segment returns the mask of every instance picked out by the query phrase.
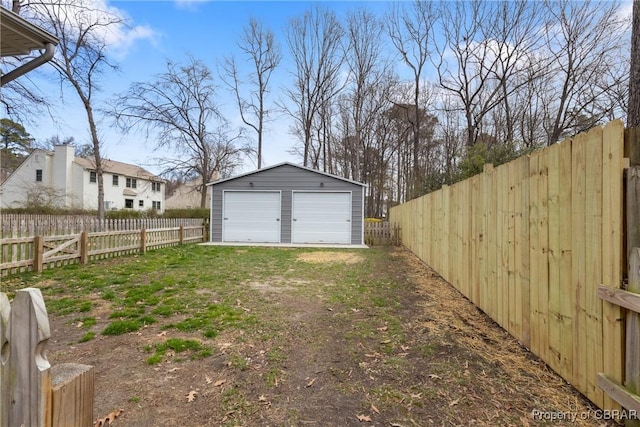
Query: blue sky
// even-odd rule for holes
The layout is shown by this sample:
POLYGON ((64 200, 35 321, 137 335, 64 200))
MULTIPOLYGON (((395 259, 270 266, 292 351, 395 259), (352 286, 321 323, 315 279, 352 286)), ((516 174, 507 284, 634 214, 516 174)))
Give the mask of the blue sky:
MULTIPOLYGON (((283 100, 282 89, 291 79, 289 75, 293 68, 290 61, 285 37, 286 27, 289 21, 314 5, 312 1, 223 1, 201 0, 85 0, 93 2, 100 8, 107 8, 127 18, 130 26, 118 29, 113 39, 112 58, 120 65, 120 71, 103 76, 100 81, 101 92, 97 100, 106 100, 126 91, 133 81, 153 82, 157 74, 165 72, 167 59, 183 64, 189 55, 204 62, 215 72, 224 57, 237 52, 236 44, 243 28, 252 16, 261 21, 265 27, 274 31, 283 51, 283 59, 272 79, 272 92, 268 101, 283 100)), ((54 101, 57 117, 53 120, 47 117, 38 118, 37 124, 26 124, 27 130, 40 143, 56 135, 62 138, 73 136, 78 143, 89 143, 86 116, 75 93, 67 87, 62 93, 59 87, 51 84, 50 70, 45 66, 28 76, 43 90, 50 94, 54 101)), ((108 118, 99 125, 103 142, 103 157, 140 165, 155 173, 160 172, 151 160, 164 154, 156 152, 153 141, 145 142, 140 134, 123 135, 116 130, 108 118)), ((263 164, 267 166, 286 161, 298 162, 298 158, 288 153, 296 139, 288 133, 292 118, 283 115, 267 125, 263 151, 263 164)), ((360 7, 365 7, 381 16, 389 9, 390 1, 321 1, 322 5, 335 11, 341 21, 347 12, 360 7)), ((228 92, 221 86, 219 93, 225 116, 235 125, 241 124, 237 110, 228 92)), ((621 13, 631 15, 632 0, 622 0, 621 13)), ((241 172, 255 169, 255 163, 248 161, 241 172)), ((401 75, 407 71, 399 61, 395 70, 401 75)), ((9 0, 0 0, 4 6, 9 0)), ((395 52, 389 47, 390 56, 395 52)))
MULTIPOLYGON (((276 37, 282 48, 283 60, 274 74, 271 101, 281 98, 281 88, 287 80, 292 68, 289 63, 285 36, 285 28, 290 19, 303 13, 315 3, 299 1, 154 1, 150 0, 104 2, 107 7, 113 7, 129 18, 130 28, 120 30, 112 54, 121 71, 101 77, 99 99, 107 99, 118 93, 125 92, 133 81, 153 81, 155 75, 166 71, 167 58, 182 64, 189 54, 202 61, 214 71, 225 56, 235 53, 236 44, 243 27, 254 17, 276 33, 276 37)), ((36 125, 27 125, 27 130, 40 142, 56 135, 61 138, 73 136, 76 142, 85 143, 89 141, 85 115, 75 93, 66 88, 55 112, 60 116, 53 120, 45 117, 36 125)), ((100 127, 104 143, 103 156, 115 160, 142 165, 154 173, 160 172, 151 159, 158 156, 152 141, 146 143, 139 134, 123 135, 114 129, 110 120, 105 120, 100 127)), ((294 137, 289 134, 290 118, 283 115, 267 125, 263 153, 263 164, 267 166, 285 161, 298 162, 297 158, 287 152, 294 143, 294 137)), ((385 2, 341 1, 321 3, 337 12, 340 19, 348 11, 364 6, 383 13, 389 4, 385 2)), ((238 113, 227 90, 221 87, 219 92, 226 117, 236 125, 240 124, 238 113)), ((55 97, 60 95, 60 88, 47 82, 46 69, 33 75, 34 82, 55 97)), ((248 161, 242 171, 255 170, 255 163, 248 161)))

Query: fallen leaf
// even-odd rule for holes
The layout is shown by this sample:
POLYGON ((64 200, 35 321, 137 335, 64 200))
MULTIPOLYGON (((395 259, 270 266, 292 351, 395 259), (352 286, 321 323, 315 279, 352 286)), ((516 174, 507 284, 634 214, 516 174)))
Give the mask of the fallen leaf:
POLYGON ((387 331, 388 329, 388 327, 386 326, 381 327, 377 328, 378 331, 387 331))
POLYGON ((377 414, 380 414, 379 410, 378 409, 378 408, 373 405, 371 405, 371 410, 377 414))
POLYGON ((306 385, 306 388, 308 388, 312 386, 316 380, 316 378, 311 379, 306 385))
POLYGON ((169 370, 168 371, 169 373, 174 372, 180 369, 181 368, 175 367, 173 368, 172 368, 169 370))
POLYGON ((372 422, 372 420, 370 416, 364 415, 357 415, 358 420, 361 422, 372 422))
POLYGON ((259 402, 266 402, 268 401, 266 397, 267 396, 261 395, 260 395, 258 399, 259 402))
POLYGON ((158 333, 157 336, 165 336, 167 335, 167 331, 162 331, 158 333))
POLYGON ((460 399, 456 399, 452 401, 449 404, 450 408, 452 406, 454 406, 458 404, 460 399))
POLYGON ((196 391, 192 390, 188 393, 187 398, 187 400, 189 403, 194 401, 196 399, 197 393, 196 391))
POLYGON ((112 421, 113 421, 124 412, 122 409, 117 409, 108 414, 105 418, 98 419, 93 423, 94 427, 98 427, 109 426, 112 421))
POLYGON ((352 308, 351 311, 353 311, 355 313, 359 312, 360 310, 356 308, 352 308))
POLYGON ((401 350, 405 352, 411 348, 408 346, 401 345, 401 350))
POLYGON ((205 375, 205 380, 207 384, 211 384, 213 382, 211 378, 209 376, 205 375))
POLYGON ((77 328, 81 328, 82 327, 84 323, 82 321, 78 321, 78 323, 76 325, 77 328))
POLYGON ((442 379, 439 375, 435 374, 429 374, 429 376, 428 374, 429 378, 434 379, 442 379))
POLYGON ((226 380, 224 379, 220 379, 222 380, 217 380, 214 384, 214 386, 218 387, 224 384, 225 382, 226 384, 226 380))
POLYGON ((379 343, 381 344, 387 344, 391 343, 391 340, 389 339, 385 340, 384 340, 379 343))

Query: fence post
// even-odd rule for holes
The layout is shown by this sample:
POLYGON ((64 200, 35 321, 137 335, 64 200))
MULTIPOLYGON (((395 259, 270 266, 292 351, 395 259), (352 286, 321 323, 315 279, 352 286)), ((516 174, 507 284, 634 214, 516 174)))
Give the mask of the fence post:
POLYGON ((51 427, 64 427, 68 426, 79 427, 93 427, 93 419, 94 382, 95 376, 93 366, 69 363, 52 366, 51 371, 51 380, 52 384, 51 395, 51 412, 52 416, 51 427))
POLYGON ((33 288, 26 288, 16 292, 12 307, 9 316, 9 357, 4 368, 2 389, 3 405, 8 403, 8 427, 18 426, 45 427, 50 425, 50 395, 51 383, 49 370, 50 366, 45 353, 47 341, 50 337, 50 329, 45 305, 40 290, 33 288))
POLYGON ((140 241, 141 247, 140 249, 142 254, 146 253, 146 248, 147 232, 146 228, 142 228, 144 229, 141 229, 141 237, 140 241))
POLYGON ((38 273, 43 271, 43 264, 44 244, 42 235, 38 235, 34 237, 34 251, 35 249, 34 258, 34 272, 38 273))
MULTIPOLYGON (((9 413, 8 409, 10 402, 7 382, 8 378, 5 372, 7 370, 6 359, 7 354, 0 353, 0 427, 8 427, 9 413)), ((5 293, 0 293, 0 349, 6 348, 5 345, 8 345, 8 330, 10 311, 10 306, 9 301, 5 293)))
MULTIPOLYGON (((636 166, 627 169, 626 186, 626 214, 627 234, 628 286, 627 291, 640 294, 640 248, 640 227, 638 223, 640 219, 640 181, 640 168, 636 166)), ((625 387, 634 394, 640 394, 640 315, 628 309, 625 321, 626 333, 625 368, 625 387)), ((626 420, 625 427, 638 427, 640 424, 639 420, 626 420)), ((636 151, 636 162, 638 154, 636 151)), ((638 133, 635 138, 638 139, 638 133)))
POLYGON ((179 229, 179 243, 180 245, 184 244, 184 226, 181 225, 179 229))
POLYGON ((86 230, 81 232, 80 241, 80 263, 82 264, 86 264, 88 263, 89 241, 88 237, 88 233, 86 230))

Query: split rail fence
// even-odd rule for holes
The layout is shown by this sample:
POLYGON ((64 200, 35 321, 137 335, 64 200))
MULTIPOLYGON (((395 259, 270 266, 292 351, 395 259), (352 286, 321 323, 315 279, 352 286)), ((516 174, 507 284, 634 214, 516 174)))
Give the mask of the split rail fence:
POLYGON ((150 249, 155 249, 188 243, 204 242, 206 238, 206 226, 182 226, 165 228, 91 232, 83 231, 79 233, 64 235, 41 235, 0 239, 0 276, 28 271, 40 272, 45 269, 72 263, 79 263, 84 264, 94 260, 145 252, 150 249))
MULTIPOLYGON (((627 324, 627 330, 636 328, 636 338, 624 338, 626 310, 612 297, 605 301, 600 296, 610 294, 619 297, 627 267, 624 225, 625 221, 624 175, 630 163, 625 148, 625 131, 621 121, 615 121, 498 167, 486 165, 483 173, 395 207, 390 210, 390 222, 401 227, 401 242, 601 409, 619 409, 618 402, 630 409, 640 409, 640 400, 624 378, 626 365, 635 360, 640 365, 640 327, 627 324), (625 351, 625 342, 633 346, 625 351)), ((640 369, 626 366, 627 375, 631 369, 640 380, 640 369)))

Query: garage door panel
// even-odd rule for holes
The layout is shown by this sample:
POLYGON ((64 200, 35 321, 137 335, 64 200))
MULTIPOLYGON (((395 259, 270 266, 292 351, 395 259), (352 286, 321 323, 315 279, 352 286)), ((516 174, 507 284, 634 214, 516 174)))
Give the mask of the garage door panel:
POLYGON ((330 243, 349 244, 351 240, 351 193, 311 192, 296 192, 293 196, 293 208, 292 239, 293 243, 330 243))
POLYGON ((224 196, 223 229, 223 242, 257 242, 276 243, 280 242, 280 192, 251 192, 225 191, 224 196))

